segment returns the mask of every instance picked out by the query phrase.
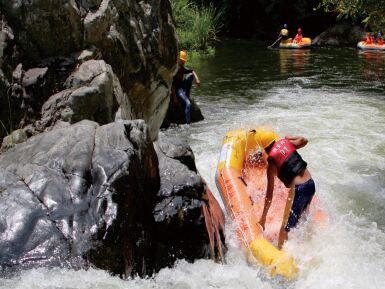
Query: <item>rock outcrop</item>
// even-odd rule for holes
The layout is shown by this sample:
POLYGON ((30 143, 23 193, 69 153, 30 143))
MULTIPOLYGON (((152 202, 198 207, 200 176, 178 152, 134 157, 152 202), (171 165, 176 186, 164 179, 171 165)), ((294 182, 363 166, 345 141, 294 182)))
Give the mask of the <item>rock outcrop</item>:
POLYGON ((155 144, 155 149, 159 160, 160 180, 160 189, 157 195, 157 203, 154 209, 154 216, 156 224, 156 256, 159 265, 182 258, 193 262, 197 257, 206 258, 210 256, 215 259, 223 260, 224 244, 223 232, 224 228, 224 218, 221 208, 206 186, 204 181, 196 170, 193 152, 187 143, 177 138, 166 137, 160 132, 159 139, 155 144), (212 227, 209 222, 218 222, 218 226, 214 230, 216 235, 210 235, 212 227))
POLYGON ((323 32, 319 35, 312 41, 312 45, 317 46, 356 46, 358 42, 365 38, 365 31, 362 27, 353 25, 347 22, 343 22, 335 25, 323 32))
MULTIPOLYGON (((179 101, 177 101, 171 102, 171 100, 170 100, 170 104, 165 117, 162 124, 161 128, 167 128, 171 126, 171 124, 184 124, 187 122, 186 121, 183 104, 179 101)), ((199 106, 193 98, 190 98, 191 106, 191 122, 198 122, 203 120, 204 118, 199 106)))
MULTIPOLYGON (((2 11, 0 38, 0 89, 1 95, 0 104, 5 108, 0 115, 2 123, 0 138, 12 131, 33 123, 40 118, 41 108, 49 98, 51 102, 43 107, 43 127, 48 123, 46 119, 47 107, 55 112, 55 119, 59 115, 63 115, 63 121, 76 122, 80 112, 74 112, 70 102, 75 99, 80 101, 77 91, 84 97, 100 98, 101 93, 110 93, 110 87, 99 87, 104 84, 108 86, 110 81, 120 84, 120 96, 111 100, 109 94, 103 105, 108 107, 92 107, 100 114, 104 114, 101 124, 105 123, 106 118, 111 118, 120 106, 122 119, 144 119, 148 125, 151 139, 155 140, 168 106, 168 98, 172 78, 176 68, 177 44, 169 0, 154 1, 84 0, 80 1, 62 0, 54 2, 39 0, 26 1, 8 0, 0 0, 2 11), (96 69, 89 72, 87 82, 81 88, 73 83, 68 83, 67 78, 85 73, 83 62, 92 59, 101 60, 100 65, 88 64, 88 69, 96 69), (53 98, 57 103, 61 108, 51 106, 53 98), (96 77, 103 70, 107 75, 96 77), (99 79, 93 81, 91 75, 99 79)), ((94 112, 90 119, 100 121, 94 112)))
POLYGON ((62 266, 72 268, 86 268, 91 265, 125 277, 135 274, 143 275, 150 274, 166 266, 171 266, 179 258, 190 260, 211 256, 223 257, 222 247, 223 215, 217 202, 208 196, 203 180, 196 171, 193 153, 187 144, 176 139, 168 140, 162 136, 154 147, 148 134, 144 121, 120 121, 101 126, 92 121, 84 120, 73 125, 52 130, 33 137, 0 155, 0 268, 3 275, 22 269, 44 266, 62 266), (207 231, 206 224, 217 224, 215 237, 212 230, 207 231), (218 250, 212 248, 216 242, 218 250), (219 212, 219 217, 212 219, 219 212))
POLYGON ((59 121, 71 123, 75 123, 81 120, 86 119, 95 121, 100 124, 104 124, 112 122, 115 117, 112 113, 117 110, 118 102, 127 104, 127 100, 122 91, 119 80, 113 72, 111 66, 107 64, 102 60, 88 60, 79 66, 79 68, 68 77, 64 85, 66 89, 50 97, 44 104, 41 111, 41 119, 37 122, 36 126, 40 131, 53 126, 59 121))
POLYGON ((143 121, 113 123, 100 127, 96 122, 82 121, 77 124, 33 137, 0 156, 0 210, 2 216, 0 220, 0 263, 3 271, 13 271, 17 269, 41 266, 53 266, 84 267, 90 262, 98 267, 105 268, 112 272, 124 275, 139 271, 146 256, 146 251, 140 242, 143 230, 148 231, 152 222, 152 211, 156 193, 159 188, 159 176, 156 155, 151 142, 146 132, 146 127, 143 121))
POLYGON ((179 257, 189 260, 210 256, 223 260, 223 214, 196 169, 193 153, 187 144, 175 139, 161 138, 153 145, 168 107, 171 82, 176 67, 177 47, 169 0, 148 1, 120 0, 70 0, 48 1, 44 0, 12 1, 0 0, 1 13, 0 48, 0 136, 3 142, 0 160, 0 272, 2 276, 24 269, 54 266, 85 269, 92 266, 123 276, 148 275, 166 266, 172 266, 179 257))

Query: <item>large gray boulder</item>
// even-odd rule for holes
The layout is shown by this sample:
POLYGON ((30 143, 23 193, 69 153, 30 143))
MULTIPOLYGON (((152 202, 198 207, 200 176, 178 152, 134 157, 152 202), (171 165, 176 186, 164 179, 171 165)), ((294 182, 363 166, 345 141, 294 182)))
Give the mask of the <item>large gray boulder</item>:
MULTIPOLYGON (((174 101, 170 100, 170 104, 167 111, 166 115, 164 119, 161 127, 163 128, 167 128, 171 126, 173 124, 185 124, 186 122, 185 114, 184 110, 185 110, 183 105, 180 100, 174 101)), ((192 123, 197 122, 204 120, 204 117, 202 113, 200 108, 194 98, 190 98, 191 106, 191 121, 192 123)))
POLYGON ((44 103, 41 113, 41 119, 36 125, 40 131, 55 125, 59 121, 74 123, 84 119, 92 120, 101 124, 105 124, 113 121, 114 117, 113 112, 113 108, 117 106, 117 100, 127 102, 126 96, 122 92, 119 80, 113 72, 111 66, 107 64, 102 60, 88 60, 79 66, 79 68, 68 77, 65 83, 66 89, 52 96, 44 103))
POLYGON ((75 1, 71 1, 61 0, 57 1, 45 0, 19 1, 16 0, 12 1, 2 0, 0 3, 7 18, 10 24, 15 30, 15 36, 18 42, 31 60, 37 60, 47 57, 61 55, 66 55, 79 48, 82 44, 82 13, 75 1))
MULTIPOLYGON (((215 251, 210 248, 210 243, 215 243, 219 248, 222 244, 220 238, 215 241, 215 237, 209 235, 210 227, 206 225, 212 221, 210 214, 205 215, 203 208, 208 208, 211 213, 217 212, 224 220, 222 211, 214 198, 209 205, 207 194, 212 194, 206 190, 204 181, 196 170, 194 156, 190 147, 186 142, 174 137, 166 136, 160 132, 158 141, 155 144, 155 149, 159 160, 160 182, 160 189, 157 195, 157 202, 154 208, 154 218, 156 223, 154 230, 156 237, 155 254, 158 264, 172 265, 175 260, 182 258, 189 261, 193 261, 197 258, 218 257, 215 251)), ((220 249, 217 252, 219 256, 222 253, 220 249)), ((223 230, 223 226, 219 230, 223 230)))
MULTIPOLYGON (((21 128, 40 118, 40 109, 49 96, 62 92, 60 98, 66 98, 66 79, 86 60, 94 59, 103 60, 110 68, 119 81, 125 98, 115 100, 120 106, 122 119, 143 119, 148 123, 150 139, 155 140, 168 106, 168 97, 177 59, 177 43, 169 0, 136 1, 132 0, 84 0, 80 1, 66 0, 34 0, 28 1, 10 0, 0 0, 3 17, 0 35, 0 67, 3 71, 4 82, 0 76, 0 83, 7 91, 19 90, 23 92, 10 98, 13 107, 25 107, 11 112, 12 118, 9 125, 6 118, 11 114, 8 110, 0 118, 6 124, 7 130, 21 128), (33 80, 42 73, 41 69, 48 69, 40 79, 49 79, 42 84, 42 95, 30 94, 23 86, 23 82, 19 83, 12 78, 12 72, 20 62, 24 72, 35 69, 29 73, 33 80), (34 101, 24 101, 19 95, 34 101), (92 48, 96 53, 88 53, 92 48), (37 102, 40 108, 33 107, 37 102)), ((119 107, 113 107, 113 114, 119 107)), ((2 131, 0 138, 7 133, 2 131)))
POLYGON ((352 23, 347 22, 343 22, 335 25, 329 28, 316 37, 312 42, 312 46, 356 46, 358 42, 363 40, 365 37, 365 31, 362 27, 355 25, 350 24, 352 23))
POLYGON ((0 267, 4 273, 15 270, 40 266, 65 266, 79 268, 85 268, 90 262, 96 266, 121 275, 127 275, 136 272, 142 273, 142 268, 146 268, 144 262, 150 253, 145 250, 151 238, 145 238, 142 243, 137 241, 142 237, 142 231, 151 232, 153 206, 159 186, 159 176, 156 156, 143 121, 113 123, 100 127, 96 122, 83 121, 74 125, 35 136, 0 155, 0 267))
POLYGON ((162 135, 154 147, 148 135, 144 121, 119 121, 102 126, 92 121, 85 120, 77 123, 34 136, 0 155, 0 274, 7 275, 21 269, 56 266, 85 269, 91 265, 125 277, 135 274, 148 275, 167 266, 172 266, 177 259, 181 258, 192 261, 198 258, 220 255, 221 250, 215 250, 213 243, 222 248, 223 214, 214 198, 210 199, 203 180, 196 170, 192 151, 186 142, 162 135))

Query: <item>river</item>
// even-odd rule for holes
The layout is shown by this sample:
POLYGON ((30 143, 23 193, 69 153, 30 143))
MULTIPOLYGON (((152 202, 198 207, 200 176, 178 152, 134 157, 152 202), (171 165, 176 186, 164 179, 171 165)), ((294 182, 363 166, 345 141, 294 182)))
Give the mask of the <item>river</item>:
POLYGON ((349 48, 322 48, 300 51, 278 50, 267 50, 265 46, 248 41, 227 41, 219 45, 214 56, 194 59, 193 65, 202 81, 200 89, 193 88, 193 95, 201 107, 205 117, 204 121, 187 126, 181 126, 165 132, 187 139, 194 150, 198 169, 220 201, 214 179, 218 156, 223 137, 228 130, 265 124, 272 126, 281 134, 300 134, 309 138, 309 144, 300 151, 306 161, 316 183, 317 193, 330 217, 330 226, 321 229, 305 223, 293 230, 285 247, 296 259, 300 269, 298 278, 291 282, 269 278, 260 267, 248 265, 239 249, 230 225, 227 231, 228 252, 225 265, 215 263, 210 260, 199 260, 192 264, 181 260, 174 268, 164 269, 152 278, 124 281, 100 270, 78 271, 59 269, 39 269, 27 271, 12 279, 0 280, 0 288, 14 289, 37 288, 115 289, 132 288, 196 289, 201 288, 293 288, 384 289, 385 283, 385 54, 378 52, 362 52, 349 48))

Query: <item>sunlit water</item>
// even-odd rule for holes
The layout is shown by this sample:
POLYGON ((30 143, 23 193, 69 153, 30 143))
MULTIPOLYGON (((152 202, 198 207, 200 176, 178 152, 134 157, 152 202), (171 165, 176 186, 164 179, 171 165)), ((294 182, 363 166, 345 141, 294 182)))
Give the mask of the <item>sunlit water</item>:
POLYGON ((215 288, 355 288, 385 288, 385 72, 385 53, 362 53, 352 49, 315 49, 304 51, 291 51, 269 50, 250 42, 227 42, 218 48, 215 56, 192 61, 202 81, 202 87, 193 91, 194 97, 199 103, 206 118, 203 122, 168 130, 168 134, 175 134, 188 139, 195 153, 198 168, 220 201, 214 179, 218 156, 223 137, 228 130, 244 127, 254 127, 259 124, 268 124, 277 129, 280 134, 301 134, 309 138, 309 143, 301 152, 316 182, 317 193, 330 217, 330 225, 323 229, 307 224, 302 224, 292 232, 284 248, 295 257, 300 269, 300 274, 296 280, 288 283, 278 279, 271 279, 260 267, 248 265, 237 246, 237 240, 229 227, 227 234, 227 242, 230 249, 226 256, 227 264, 217 264, 209 260, 199 260, 192 264, 182 260, 173 268, 163 270, 151 278, 125 281, 99 270, 79 271, 57 269, 53 270, 41 269, 23 272, 21 276, 6 280, 0 280, 0 288, 75 288, 79 289, 120 288, 172 288, 176 289, 215 288))

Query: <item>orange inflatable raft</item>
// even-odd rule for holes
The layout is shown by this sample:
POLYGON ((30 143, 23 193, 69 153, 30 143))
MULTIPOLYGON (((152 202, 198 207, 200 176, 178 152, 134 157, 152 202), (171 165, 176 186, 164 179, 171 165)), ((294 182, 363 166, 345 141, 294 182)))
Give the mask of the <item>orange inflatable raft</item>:
MULTIPOLYGON (((266 155, 261 153, 255 139, 255 131, 237 130, 228 132, 224 140, 216 175, 216 182, 228 213, 231 218, 235 223, 238 237, 242 246, 248 254, 253 256, 256 261, 266 267, 272 275, 281 275, 288 279, 295 277, 297 269, 294 259, 283 251, 276 248, 272 243, 277 243, 281 226, 285 226, 291 206, 291 200, 293 200, 293 190, 287 188, 276 178, 273 199, 266 220, 264 232, 259 224, 259 220, 263 211, 267 180, 266 176, 267 160, 266 155)), ((309 209, 314 221, 325 220, 325 216, 317 205, 317 198, 314 197, 309 209)))

